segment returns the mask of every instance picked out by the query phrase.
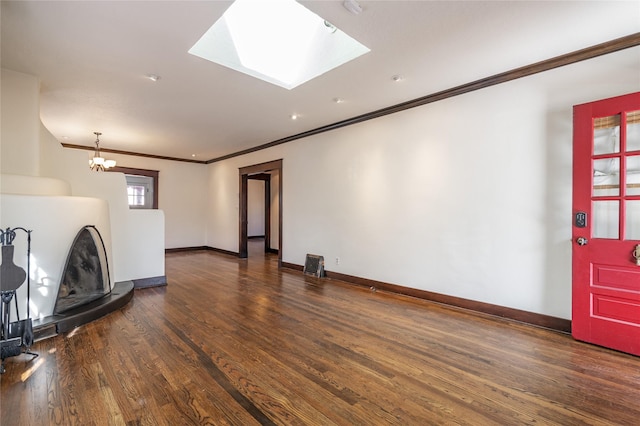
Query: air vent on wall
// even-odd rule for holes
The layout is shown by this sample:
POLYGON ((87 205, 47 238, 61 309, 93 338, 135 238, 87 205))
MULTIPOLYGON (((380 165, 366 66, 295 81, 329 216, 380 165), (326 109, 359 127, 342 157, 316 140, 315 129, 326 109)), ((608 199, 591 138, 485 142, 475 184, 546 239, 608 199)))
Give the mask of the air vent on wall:
POLYGON ((305 265, 303 271, 304 275, 312 275, 318 277, 325 277, 324 270, 324 260, 323 256, 316 255, 310 254, 306 255, 305 265))

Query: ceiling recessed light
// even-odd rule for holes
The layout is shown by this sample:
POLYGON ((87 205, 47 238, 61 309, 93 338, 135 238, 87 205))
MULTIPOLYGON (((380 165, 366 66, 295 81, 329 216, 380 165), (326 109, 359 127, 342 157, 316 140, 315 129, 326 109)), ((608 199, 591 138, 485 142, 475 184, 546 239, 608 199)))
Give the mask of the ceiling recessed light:
POLYGON ((291 120, 298 120, 296 119, 300 116, 297 114, 291 114, 290 116, 291 120))
POLYGON ((402 77, 399 75, 395 75, 391 77, 394 82, 398 82, 402 81, 402 77))
POLYGON ((337 29, 334 25, 329 22, 325 20, 324 23, 325 26, 327 31, 332 34, 336 32, 337 30, 337 29))
POLYGON ((159 75, 153 74, 148 74, 147 77, 150 80, 154 82, 157 82, 161 77, 159 75))
POLYGON ((337 104, 343 103, 345 101, 342 98, 336 97, 334 99, 333 97, 333 102, 337 104))
POLYGON ((344 0, 343 2, 343 6, 350 12, 356 15, 360 14, 362 12, 362 8, 360 4, 355 0, 344 0))

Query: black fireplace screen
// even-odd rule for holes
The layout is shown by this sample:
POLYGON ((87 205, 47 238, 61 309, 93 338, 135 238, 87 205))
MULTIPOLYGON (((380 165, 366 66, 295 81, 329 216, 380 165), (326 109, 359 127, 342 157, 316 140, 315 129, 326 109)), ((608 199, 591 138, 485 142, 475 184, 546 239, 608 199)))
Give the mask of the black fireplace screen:
POLYGON ((84 226, 77 235, 71 247, 63 273, 54 310, 54 315, 65 312, 98 299, 110 293, 110 284, 109 271, 104 243, 97 229, 92 226, 84 226))

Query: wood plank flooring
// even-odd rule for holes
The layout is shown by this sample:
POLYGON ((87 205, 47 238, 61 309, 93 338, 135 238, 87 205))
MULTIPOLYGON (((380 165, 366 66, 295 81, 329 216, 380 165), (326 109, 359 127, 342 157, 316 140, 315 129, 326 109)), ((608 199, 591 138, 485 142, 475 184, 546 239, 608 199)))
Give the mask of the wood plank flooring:
POLYGON ((2 425, 295 425, 635 425, 640 424, 640 358, 578 342, 564 334, 397 295, 378 292, 332 280, 308 277, 297 271, 278 270, 276 257, 258 254, 261 242, 251 244, 249 261, 207 251, 168 254, 165 261, 169 286, 136 290, 132 302, 120 310, 66 334, 36 343, 32 349, 41 356, 32 362, 25 355, 6 360, 7 371, 1 378, 0 421, 2 425))

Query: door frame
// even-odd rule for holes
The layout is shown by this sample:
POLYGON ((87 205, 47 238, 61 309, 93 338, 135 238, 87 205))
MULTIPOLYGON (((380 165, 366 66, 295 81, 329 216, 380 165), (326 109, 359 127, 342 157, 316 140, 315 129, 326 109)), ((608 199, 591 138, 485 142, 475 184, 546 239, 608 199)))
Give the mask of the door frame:
MULTIPOLYGON (((251 175, 255 175, 259 176, 272 171, 277 171, 279 176, 278 183, 278 204, 279 208, 278 217, 278 237, 278 266, 282 266, 282 260, 283 246, 282 239, 283 231, 283 214, 282 210, 283 202, 283 159, 272 161, 243 167, 239 168, 239 242, 238 257, 243 258, 248 258, 248 181, 251 175)), ((267 239, 265 235, 265 249, 267 249, 267 239)), ((266 194, 265 196, 265 204, 267 203, 266 194)), ((265 213, 268 207, 265 205, 265 213)), ((267 233, 267 228, 265 228, 265 234, 267 233)), ((269 240, 271 235, 269 232, 269 240)))
POLYGON ((271 237, 271 173, 260 173, 255 175, 248 175, 248 180, 256 180, 264 182, 264 230, 264 249, 265 253, 275 251, 270 247, 271 237))

